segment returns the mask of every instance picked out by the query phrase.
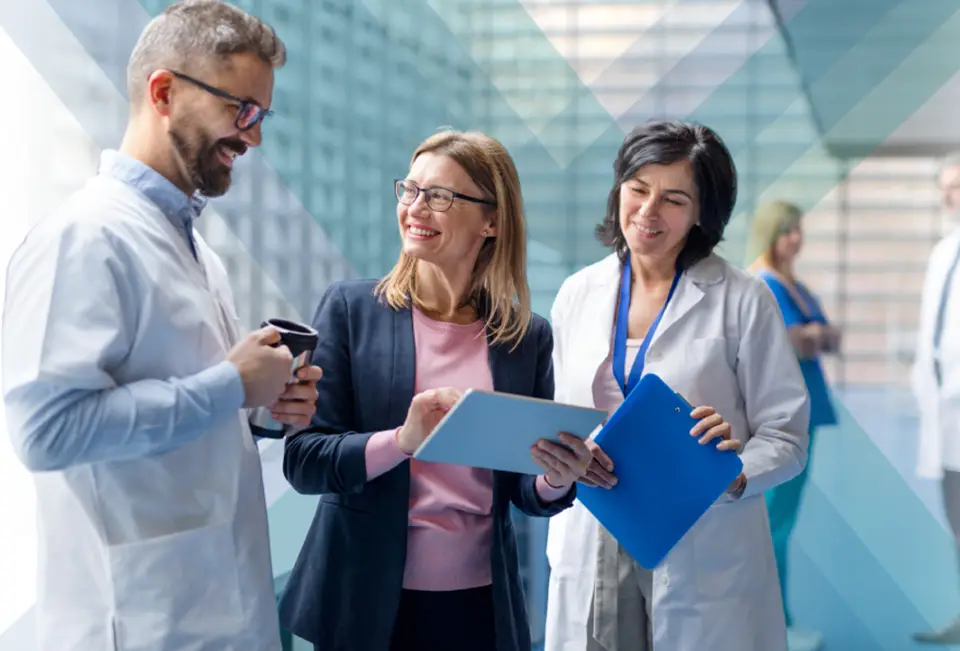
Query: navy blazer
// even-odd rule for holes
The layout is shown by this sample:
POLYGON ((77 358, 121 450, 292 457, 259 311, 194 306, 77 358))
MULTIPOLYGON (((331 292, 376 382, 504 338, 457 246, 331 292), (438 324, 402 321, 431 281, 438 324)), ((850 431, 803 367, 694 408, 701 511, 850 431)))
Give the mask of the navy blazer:
MULTIPOLYGON (((374 295, 375 281, 345 281, 330 286, 322 298, 312 325, 321 335, 312 362, 323 369, 315 417, 310 429, 285 440, 283 473, 294 489, 303 494, 321 494, 315 516, 279 604, 282 627, 328 651, 388 651, 401 596, 406 554, 410 474, 407 461, 371 481, 366 480, 365 446, 372 433, 402 426, 414 395, 415 349, 411 309, 393 310, 374 295)), ((497 651, 529 651, 531 644, 510 504, 533 516, 551 516, 572 505, 577 488, 555 503, 545 503, 537 496, 534 476, 495 471, 493 485, 493 541, 491 559, 497 651)), ((544 319, 536 315, 520 344, 512 352, 509 345, 491 345, 489 358, 496 391, 553 399, 552 330, 544 319)))

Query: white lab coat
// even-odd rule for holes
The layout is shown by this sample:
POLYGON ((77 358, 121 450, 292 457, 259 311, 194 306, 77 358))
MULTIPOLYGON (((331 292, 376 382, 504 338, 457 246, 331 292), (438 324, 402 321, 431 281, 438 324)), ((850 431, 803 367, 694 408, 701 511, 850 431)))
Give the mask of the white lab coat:
POLYGON ((956 273, 951 286, 941 343, 941 362, 943 385, 938 388, 934 371, 933 350, 935 323, 945 278, 960 245, 960 229, 941 239, 934 248, 930 256, 924 282, 915 357, 911 373, 911 385, 917 405, 919 418, 919 442, 917 470, 919 476, 930 479, 942 479, 944 468, 960 472, 960 337, 956 334, 960 329, 960 268, 956 273))
MULTIPOLYGON (((801 372, 775 301, 764 284, 713 255, 684 273, 649 347, 644 371, 657 374, 694 405, 712 405, 732 426, 733 436, 745 443, 741 456, 749 485, 739 500, 725 496, 712 506, 653 572, 652 616, 655 651, 786 651, 785 623, 763 492, 798 475, 806 461, 809 403, 801 372)), ((620 275, 619 261, 612 255, 568 278, 560 289, 552 311, 555 345, 556 401, 594 407, 593 383, 598 370, 610 352, 620 275)), ((551 569, 546 628, 546 651, 584 651, 587 647, 587 622, 594 590, 598 522, 578 501, 573 507, 551 519, 546 550, 551 569)))
MULTIPOLYGON (((42 651, 280 651, 260 459, 243 410, 238 409, 190 442, 164 453, 116 461, 94 462, 35 474, 41 546, 38 568, 37 634, 42 651)), ((4 336, 4 386, 9 412, 29 409, 16 398, 18 390, 44 378, 58 378, 62 384, 86 390, 108 390, 139 381, 189 377, 223 361, 240 333, 224 266, 199 236, 196 242, 206 273, 190 253, 186 240, 155 205, 126 184, 105 176, 94 177, 61 211, 38 224, 15 254, 9 269, 4 336), (137 307, 131 314, 121 311, 120 304, 137 307)), ((162 435, 160 423, 144 422, 136 426, 139 438, 162 435)))

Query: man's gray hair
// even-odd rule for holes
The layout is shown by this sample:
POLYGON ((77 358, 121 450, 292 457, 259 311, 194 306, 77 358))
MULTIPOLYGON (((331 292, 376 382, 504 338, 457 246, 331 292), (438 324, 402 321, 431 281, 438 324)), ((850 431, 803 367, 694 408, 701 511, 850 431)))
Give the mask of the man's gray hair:
POLYGON ((142 33, 132 53, 127 70, 128 89, 131 101, 137 101, 143 94, 148 76, 158 69, 169 69, 186 74, 212 61, 223 60, 232 55, 244 53, 253 54, 276 69, 282 67, 286 61, 286 49, 274 30, 259 19, 236 7, 220 0, 186 0, 173 4, 149 23, 142 33))

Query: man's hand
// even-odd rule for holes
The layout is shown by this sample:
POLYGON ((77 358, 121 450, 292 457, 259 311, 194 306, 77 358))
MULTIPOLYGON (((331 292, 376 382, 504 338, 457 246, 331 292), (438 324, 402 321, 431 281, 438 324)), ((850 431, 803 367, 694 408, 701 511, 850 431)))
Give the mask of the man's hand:
POLYGON ((280 334, 276 328, 269 326, 249 334, 234 346, 228 354, 228 360, 237 368, 242 381, 244 392, 244 407, 258 407, 271 404, 281 395, 290 376, 290 368, 294 358, 286 346, 274 347, 280 340, 280 334))
POLYGON ((271 417, 278 422, 298 428, 308 427, 315 412, 317 396, 316 383, 322 378, 322 369, 315 366, 309 366, 298 369, 296 376, 298 381, 287 385, 285 390, 270 408, 271 417))

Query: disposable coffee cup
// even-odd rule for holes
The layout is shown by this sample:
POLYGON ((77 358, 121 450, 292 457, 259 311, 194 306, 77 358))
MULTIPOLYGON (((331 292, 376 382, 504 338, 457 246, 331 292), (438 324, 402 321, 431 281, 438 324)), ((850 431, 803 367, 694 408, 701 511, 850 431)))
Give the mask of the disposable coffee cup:
MULTIPOLYGON (((291 384, 298 381, 295 374, 301 368, 309 364, 318 341, 318 335, 317 331, 306 325, 291 320, 279 318, 273 318, 262 322, 261 327, 271 326, 278 330, 281 338, 273 347, 287 346, 294 358, 291 367, 291 376, 287 383, 291 384)), ((263 437, 280 439, 285 436, 289 428, 271 417, 268 409, 262 408, 254 412, 251 422, 261 430, 258 434, 263 437)))

